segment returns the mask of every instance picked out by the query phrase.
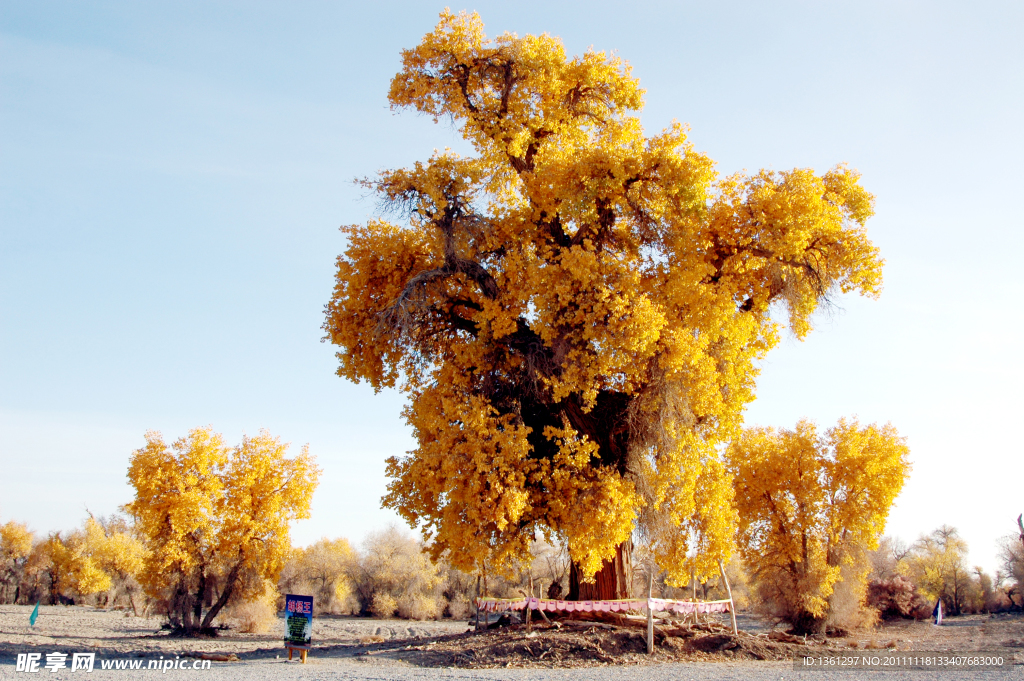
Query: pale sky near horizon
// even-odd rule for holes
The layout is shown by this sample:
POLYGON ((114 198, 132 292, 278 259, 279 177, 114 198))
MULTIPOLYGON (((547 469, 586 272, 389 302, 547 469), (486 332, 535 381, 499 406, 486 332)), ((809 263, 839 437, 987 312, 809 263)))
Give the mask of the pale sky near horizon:
MULTIPOLYGON (((409 112, 391 113, 385 97, 402 49, 416 45, 445 6, 426 3, 62 2, 4 0, 0 10, 0 523, 14 517, 41 533, 79 526, 87 511, 107 515, 132 498, 125 477, 128 458, 150 428, 173 440, 194 426, 210 424, 232 442, 263 427, 297 446, 308 442, 324 471, 311 518, 294 528, 296 544, 340 535, 356 541, 398 519, 380 508, 385 459, 414 446, 399 415, 402 399, 336 378, 334 348, 320 342, 323 307, 331 295, 334 259, 345 247, 337 226, 367 221, 375 205, 351 180, 427 158, 434 148, 466 149, 450 128, 409 112)), ((746 423, 790 427, 803 416, 826 428, 842 416, 892 423, 908 438, 914 470, 891 515, 887 532, 910 541, 944 523, 958 527, 970 545, 972 562, 994 571, 998 538, 1011 533, 1023 508, 1021 443, 1022 226, 1019 196, 1024 180, 1024 6, 1017 2, 888 2, 834 2, 612 3, 480 2, 451 9, 479 10, 489 34, 547 32, 561 37, 571 55, 592 47, 625 57, 646 91, 645 128, 653 134, 677 119, 691 126, 691 140, 727 174, 744 169, 810 167, 822 172, 840 161, 857 168, 878 203, 868 231, 886 259, 885 288, 878 302, 845 296, 804 343, 787 337, 768 357, 746 423)))

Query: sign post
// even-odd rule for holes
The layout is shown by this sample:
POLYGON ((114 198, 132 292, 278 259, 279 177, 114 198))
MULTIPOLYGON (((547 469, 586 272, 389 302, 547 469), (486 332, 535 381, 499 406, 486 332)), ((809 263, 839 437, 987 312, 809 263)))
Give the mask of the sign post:
POLYGON ((313 596, 293 595, 288 594, 285 598, 285 622, 284 643, 288 651, 288 660, 292 659, 293 650, 299 650, 302 663, 306 662, 307 654, 311 646, 313 607, 313 596))

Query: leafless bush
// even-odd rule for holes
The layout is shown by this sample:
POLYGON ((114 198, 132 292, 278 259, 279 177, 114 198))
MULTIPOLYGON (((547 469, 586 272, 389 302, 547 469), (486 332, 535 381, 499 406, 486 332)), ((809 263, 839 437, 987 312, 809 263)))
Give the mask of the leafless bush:
POLYGON ((567 594, 570 562, 567 550, 564 546, 549 543, 545 541, 534 541, 531 546, 531 552, 533 559, 530 570, 533 577, 535 596, 558 599, 567 594))
POLYGON ((999 589, 1004 597, 1009 603, 1009 609, 1019 610, 1024 608, 1024 544, 1017 535, 1007 535, 1000 539, 999 546, 999 558, 1002 565, 1000 572, 999 589))
POLYGON ((899 574, 899 564, 904 563, 910 552, 910 547, 900 538, 886 535, 882 537, 876 550, 867 552, 871 567, 868 578, 870 582, 882 582, 899 574))

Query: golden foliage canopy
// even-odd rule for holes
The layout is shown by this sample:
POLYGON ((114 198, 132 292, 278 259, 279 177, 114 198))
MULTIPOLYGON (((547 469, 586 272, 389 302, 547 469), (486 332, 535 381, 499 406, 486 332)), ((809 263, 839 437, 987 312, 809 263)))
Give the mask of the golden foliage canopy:
POLYGON ((357 557, 349 542, 345 538, 329 539, 324 537, 308 547, 294 549, 291 558, 292 567, 294 571, 293 580, 300 583, 304 583, 313 590, 316 597, 315 607, 325 612, 331 603, 343 603, 352 593, 352 586, 347 575, 353 570, 357 557))
POLYGON ((128 476, 137 493, 134 501, 125 507, 135 518, 149 549, 140 581, 150 596, 166 602, 173 622, 184 629, 209 628, 218 612, 232 600, 262 596, 266 580, 276 581, 291 549, 289 527, 293 521, 309 517, 310 502, 320 474, 306 446, 295 458, 286 458, 288 446, 264 430, 254 437, 244 437, 240 446, 229 449, 221 436, 208 427, 195 429, 168 448, 158 432, 146 433, 146 446, 132 453, 128 476), (203 604, 214 601, 201 619, 203 604))
POLYGON ((25 524, 11 520, 0 526, 0 561, 19 561, 27 558, 32 549, 33 539, 33 534, 25 524))
POLYGON ((138 579, 144 567, 147 556, 144 544, 125 527, 105 527, 94 518, 90 517, 86 521, 84 530, 86 547, 90 556, 97 564, 99 568, 109 575, 116 575, 122 579, 131 578, 138 579))
POLYGON ((19 589, 18 584, 20 576, 24 571, 33 547, 33 534, 25 524, 10 520, 0 526, 0 598, 15 598, 19 589))
POLYGON ((946 525, 942 525, 928 535, 923 535, 914 543, 906 559, 907 566, 914 583, 929 605, 941 598, 948 613, 959 615, 968 599, 971 585, 971 571, 968 566, 969 549, 967 543, 960 535, 956 528, 946 525))
POLYGON ((340 348, 338 375, 381 388, 400 387, 410 398, 405 413, 419 444, 409 457, 390 459, 387 505, 423 527, 436 555, 446 551, 455 565, 469 571, 487 562, 501 568, 525 557, 536 532, 562 537, 583 574, 593 574, 639 524, 656 543, 662 565, 683 578, 728 556, 731 531, 730 489, 715 448, 737 433, 744 405, 753 399, 757 360, 778 342, 781 318, 799 338, 810 330, 812 312, 833 292, 879 293, 882 263, 863 226, 874 205, 855 171, 840 165, 821 175, 807 169, 718 177, 711 159, 694 149, 680 123, 649 137, 640 124, 643 91, 624 60, 596 51, 569 58, 557 37, 505 34, 488 41, 478 15, 445 13, 417 47, 405 51, 388 95, 392 106, 451 120, 476 153, 466 158, 447 150, 409 168, 385 171, 364 182, 381 200, 382 218, 343 228, 348 246, 337 262, 336 288, 326 308, 326 337, 340 348), (710 555, 698 566, 691 561, 695 551, 710 555))
POLYGON ((908 447, 893 426, 862 425, 843 419, 820 436, 815 425, 804 419, 793 429, 747 428, 728 450, 728 463, 734 478, 735 502, 739 518, 739 545, 745 564, 768 598, 778 603, 793 624, 820 621, 827 612, 830 598, 843 566, 852 564, 860 551, 876 549, 889 512, 910 471, 908 447))
POLYGON ((50 535, 44 543, 44 553, 48 559, 51 578, 51 592, 66 597, 73 595, 85 596, 110 590, 112 583, 110 576, 103 571, 90 553, 86 535, 80 531, 73 531, 63 538, 59 532, 50 535))

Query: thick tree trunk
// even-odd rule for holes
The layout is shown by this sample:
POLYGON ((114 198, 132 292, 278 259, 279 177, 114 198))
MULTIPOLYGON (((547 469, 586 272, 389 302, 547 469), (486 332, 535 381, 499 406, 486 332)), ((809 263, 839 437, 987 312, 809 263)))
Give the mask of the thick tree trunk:
POLYGON ((224 606, 230 601, 237 583, 242 565, 243 560, 240 556, 238 561, 232 568, 225 581, 224 589, 217 601, 213 603, 202 622, 201 630, 207 630, 212 628, 212 624, 214 619, 224 606))
POLYGON ((568 600, 608 600, 627 599, 632 597, 632 541, 628 540, 616 548, 616 555, 613 560, 604 562, 596 575, 594 583, 584 583, 578 566, 574 561, 571 565, 568 600))
POLYGON ((799 611, 792 619, 792 633, 796 635, 817 634, 825 633, 825 617, 821 617, 815 616, 806 611, 799 611))

